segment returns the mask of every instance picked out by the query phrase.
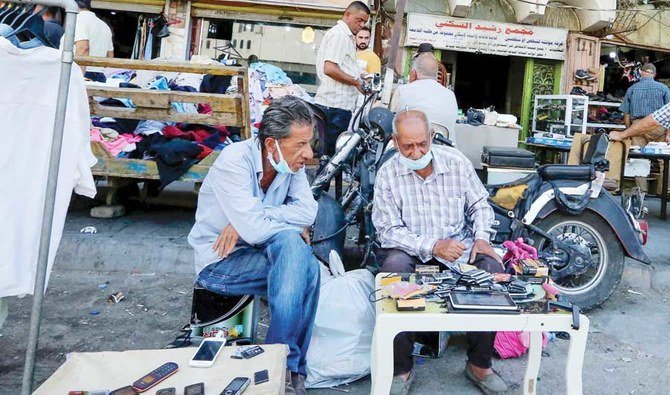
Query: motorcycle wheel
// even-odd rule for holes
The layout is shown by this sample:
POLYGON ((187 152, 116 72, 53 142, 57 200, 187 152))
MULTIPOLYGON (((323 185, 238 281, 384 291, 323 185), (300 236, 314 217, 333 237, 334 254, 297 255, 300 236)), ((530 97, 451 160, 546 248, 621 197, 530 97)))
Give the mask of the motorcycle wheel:
MULTIPOLYGON (((608 223, 599 216, 593 213, 586 211, 578 216, 571 216, 555 212, 538 224, 541 229, 553 236, 566 241, 577 243, 580 247, 588 249, 596 264, 581 275, 569 277, 556 283, 557 287, 571 302, 586 310, 601 304, 609 298, 621 280, 623 273, 625 258, 622 245, 608 223)), ((549 246, 547 239, 539 235, 535 235, 534 238, 538 253, 549 246)))

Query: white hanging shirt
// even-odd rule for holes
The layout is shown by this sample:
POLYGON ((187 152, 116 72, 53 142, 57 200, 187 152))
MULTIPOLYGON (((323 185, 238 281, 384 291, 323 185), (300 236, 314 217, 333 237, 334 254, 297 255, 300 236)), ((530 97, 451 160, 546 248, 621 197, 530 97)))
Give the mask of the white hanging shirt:
MULTIPOLYGON (((33 293, 45 199, 47 179, 61 64, 61 52, 57 49, 42 47, 25 50, 19 49, 0 36, 0 133, 0 258, 0 298, 8 296, 33 293)), ((78 66, 73 65, 72 69, 58 180, 48 265, 50 272, 59 244, 72 191, 92 198, 96 192, 90 168, 97 162, 90 149, 89 137, 90 115, 87 94, 82 73, 78 66)))

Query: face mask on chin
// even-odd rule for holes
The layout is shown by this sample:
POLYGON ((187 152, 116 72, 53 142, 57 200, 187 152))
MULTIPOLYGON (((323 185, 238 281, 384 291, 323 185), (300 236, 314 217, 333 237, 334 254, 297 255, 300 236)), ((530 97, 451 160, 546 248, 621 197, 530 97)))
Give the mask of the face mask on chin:
POLYGON ((278 173, 285 174, 295 174, 296 172, 292 170, 284 158, 279 144, 279 141, 275 139, 276 144, 279 157, 279 163, 275 162, 271 153, 267 153, 267 158, 272 166, 278 173))
POLYGON ((421 170, 427 167, 430 163, 433 157, 431 149, 427 153, 417 160, 413 160, 405 157, 399 151, 399 158, 401 162, 411 170, 415 171, 417 170, 421 170))

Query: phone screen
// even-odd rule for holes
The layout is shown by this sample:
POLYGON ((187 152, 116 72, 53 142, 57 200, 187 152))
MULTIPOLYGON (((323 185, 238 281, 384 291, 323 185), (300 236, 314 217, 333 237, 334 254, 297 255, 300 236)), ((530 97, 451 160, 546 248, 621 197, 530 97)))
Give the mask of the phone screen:
POLYGON ((247 378, 239 377, 237 378, 236 378, 230 383, 226 389, 227 390, 235 392, 240 390, 240 389, 244 387, 248 380, 247 378))
POLYGON ((204 340, 201 344, 196 354, 193 358, 193 360, 198 361, 212 361, 221 347, 226 343, 222 341, 210 341, 204 340))

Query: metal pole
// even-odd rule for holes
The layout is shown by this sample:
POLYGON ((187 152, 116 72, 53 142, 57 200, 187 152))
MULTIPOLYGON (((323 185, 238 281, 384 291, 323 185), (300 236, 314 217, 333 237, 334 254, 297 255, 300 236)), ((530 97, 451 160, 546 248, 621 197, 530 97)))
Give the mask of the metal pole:
POLYGON ((384 90, 382 93, 382 103, 388 105, 390 102, 395 71, 395 65, 399 48, 400 35, 403 24, 405 5, 406 7, 407 0, 397 0, 396 5, 396 14, 390 44, 389 56, 386 68, 384 82, 384 90))
MULTIPOLYGON (((64 33, 64 46, 62 54, 61 68, 51 149, 43 217, 35 282, 34 294, 28 343, 21 390, 22 395, 30 395, 31 392, 41 319, 42 306, 44 297, 54 210, 66 111, 71 69, 73 60, 74 34, 78 9, 73 0, 68 1, 44 1, 50 5, 57 5, 65 8, 66 13, 64 33)), ((33 1, 19 1, 14 2, 29 3, 37 3, 33 1)))

